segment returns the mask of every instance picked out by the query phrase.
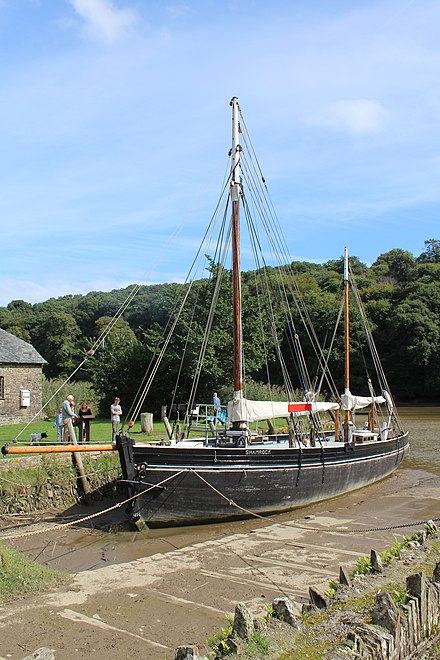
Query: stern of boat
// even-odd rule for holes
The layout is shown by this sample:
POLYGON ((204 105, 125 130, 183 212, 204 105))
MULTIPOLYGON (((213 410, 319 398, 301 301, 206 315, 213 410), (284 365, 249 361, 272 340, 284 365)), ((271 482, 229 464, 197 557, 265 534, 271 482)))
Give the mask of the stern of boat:
POLYGON ((147 524, 141 514, 138 494, 141 485, 137 478, 137 474, 134 460, 133 449, 134 440, 127 434, 122 435, 116 435, 116 446, 119 456, 122 474, 122 478, 119 482, 124 484, 126 488, 127 496, 129 500, 126 509, 127 515, 130 521, 139 531, 145 528, 147 524))

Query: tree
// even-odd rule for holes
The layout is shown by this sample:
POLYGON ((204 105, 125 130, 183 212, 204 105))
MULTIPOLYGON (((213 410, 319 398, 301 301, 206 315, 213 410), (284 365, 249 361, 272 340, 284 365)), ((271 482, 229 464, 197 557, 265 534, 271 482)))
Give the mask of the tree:
POLYGON ((7 309, 12 312, 16 312, 18 311, 28 313, 32 311, 32 305, 29 303, 23 300, 13 300, 7 305, 7 309))
POLYGON ((425 249, 419 256, 417 260, 420 263, 440 263, 440 240, 434 239, 429 239, 424 241, 425 249))
POLYGON ((95 355, 87 361, 86 372, 100 398, 100 407, 101 413, 108 413, 108 407, 117 394, 123 402, 132 402, 142 379, 143 368, 145 363, 142 346, 128 323, 120 317, 116 322, 110 317, 103 316, 96 321, 95 332, 95 337, 103 337, 101 345, 96 351, 95 355), (108 332, 109 323, 114 324, 108 332))
MULTIPOLYGON (((368 269, 366 265, 356 256, 350 256, 350 267, 352 272, 356 275, 360 275, 366 273, 368 269)), ((341 274, 345 273, 344 272, 344 256, 343 256, 336 260, 331 260, 325 263, 324 264, 324 268, 335 271, 341 274)))
POLYGON ((81 361, 80 342, 81 332, 72 314, 62 311, 49 313, 41 313, 32 333, 32 343, 39 352, 48 362, 43 368, 46 377, 51 378, 61 375, 68 376, 81 361))
POLYGON ((390 281, 395 284, 401 284, 407 282, 411 271, 417 263, 413 255, 409 252, 399 248, 395 248, 385 253, 381 254, 373 264, 372 269, 378 278, 384 281, 390 281))

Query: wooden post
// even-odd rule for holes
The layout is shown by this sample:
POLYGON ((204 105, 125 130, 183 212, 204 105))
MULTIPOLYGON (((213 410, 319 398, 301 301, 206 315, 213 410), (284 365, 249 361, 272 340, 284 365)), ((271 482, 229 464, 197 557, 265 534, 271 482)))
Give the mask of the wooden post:
MULTIPOLYGON (((85 498, 88 504, 90 500, 90 488, 84 468, 82 460, 82 457, 80 453, 74 452, 72 455, 72 460, 76 467, 81 480, 82 485, 85 498)), ((73 444, 78 445, 76 438, 73 444)))
POLYGON ((272 420, 268 419, 267 418, 268 430, 269 435, 275 435, 276 433, 275 427, 274 426, 272 420))
POLYGON ((164 416, 163 419, 164 424, 169 440, 175 440, 172 429, 167 416, 164 416))

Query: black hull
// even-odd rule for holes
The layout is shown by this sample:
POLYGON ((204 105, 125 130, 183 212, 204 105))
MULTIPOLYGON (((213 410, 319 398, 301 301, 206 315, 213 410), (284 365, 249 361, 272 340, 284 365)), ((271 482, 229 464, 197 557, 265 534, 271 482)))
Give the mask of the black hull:
POLYGON ((409 447, 407 433, 397 438, 362 444, 297 449, 231 448, 183 448, 134 445, 129 438, 117 438, 124 478, 128 484, 129 495, 134 495, 141 490, 149 490, 133 500, 129 513, 134 519, 141 518, 150 526, 175 526, 236 519, 256 514, 263 515, 286 511, 348 492, 370 484, 387 476, 399 466, 409 447), (165 481, 162 486, 150 488, 165 481))

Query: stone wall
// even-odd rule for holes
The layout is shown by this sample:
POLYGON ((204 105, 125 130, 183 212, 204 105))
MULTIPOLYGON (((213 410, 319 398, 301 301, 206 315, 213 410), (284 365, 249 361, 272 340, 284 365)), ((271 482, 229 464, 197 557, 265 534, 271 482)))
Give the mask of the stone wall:
MULTIPOLYGON (((0 460, 0 516, 10 514, 35 513, 39 511, 54 510, 71 506, 77 503, 83 499, 82 487, 72 465, 72 458, 70 454, 61 455, 18 457, 8 457, 4 460, 0 460), (31 485, 24 483, 21 487, 14 481, 14 487, 11 492, 7 485, 14 479, 14 469, 20 469, 25 475, 27 469, 39 470, 47 476, 38 483, 31 485), (51 467, 51 463, 56 463, 57 467, 51 467)), ((92 464, 92 469, 88 470, 87 479, 91 494, 89 498, 93 501, 100 501, 106 498, 114 499, 119 497, 119 490, 115 478, 118 472, 110 466, 108 470, 101 469, 97 470, 92 464)), ((99 452, 90 452, 86 459, 92 463, 100 456, 99 452)))
MULTIPOLYGON (((388 593, 379 593, 376 598, 376 603, 372 613, 372 623, 360 625, 351 632, 348 636, 349 647, 353 656, 367 660, 403 660, 407 658, 421 658, 425 650, 429 649, 429 641, 434 636, 438 641, 438 628, 440 616, 440 562, 435 568, 432 578, 428 579, 423 572, 409 576, 406 581, 407 591, 406 603, 397 607, 388 593)), ((341 650, 341 655, 331 655, 332 658, 341 657, 347 646, 341 650)))
MULTIPOLYGON (((42 366, 33 364, 31 365, 0 365, 0 376, 4 378, 4 398, 0 400, 0 425, 15 423, 29 422, 38 413, 42 405, 42 366), (30 390, 30 405, 26 406, 22 405, 21 390, 30 390)), ((35 419, 42 419, 44 415, 41 415, 35 419)))
MULTIPOLYGON (((295 615, 293 605, 287 597, 277 597, 272 602, 271 614, 256 619, 244 603, 237 603, 233 623, 226 637, 217 634, 217 639, 223 641, 223 646, 218 645, 210 658, 232 658, 238 655, 244 660, 255 657, 254 650, 247 645, 259 631, 278 651, 269 657, 311 657, 326 660, 423 660, 440 657, 435 649, 440 643, 440 566, 438 544, 438 531, 434 522, 428 521, 426 528, 409 538, 407 546, 393 564, 386 567, 377 562, 374 566, 374 574, 357 576, 352 579, 341 567, 339 586, 336 591, 335 602, 326 594, 322 594, 312 587, 309 588, 309 603, 304 603, 302 616, 295 615), (428 575, 423 570, 410 574, 411 564, 432 566, 431 560, 435 562, 428 575), (367 599, 363 606, 353 608, 353 603, 372 591, 375 601, 367 599), (378 575, 392 570, 384 580, 384 589, 379 588, 378 575), (327 641, 327 650, 319 650, 321 641, 327 641), (391 591, 402 584, 402 592, 391 591), (275 620, 284 627, 273 628, 275 620), (396 606, 393 596, 399 595, 396 606)), ((200 654, 196 646, 191 644, 177 647, 174 660, 208 660, 207 656, 200 654)), ((373 550, 371 556, 380 557, 373 550)))

